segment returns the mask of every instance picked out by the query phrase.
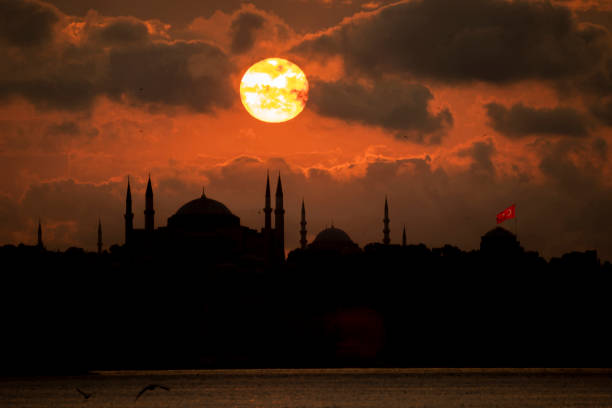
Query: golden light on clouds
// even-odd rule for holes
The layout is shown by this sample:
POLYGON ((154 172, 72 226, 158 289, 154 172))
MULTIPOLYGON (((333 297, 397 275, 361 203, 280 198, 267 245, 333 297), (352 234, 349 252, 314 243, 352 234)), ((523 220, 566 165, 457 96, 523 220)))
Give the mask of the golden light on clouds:
POLYGON ((241 100, 247 111, 254 117, 264 122, 277 123, 287 121, 297 116, 304 109, 308 96, 308 81, 303 71, 295 64, 287 60, 279 58, 269 58, 252 65, 246 72, 241 81, 240 90, 241 100))

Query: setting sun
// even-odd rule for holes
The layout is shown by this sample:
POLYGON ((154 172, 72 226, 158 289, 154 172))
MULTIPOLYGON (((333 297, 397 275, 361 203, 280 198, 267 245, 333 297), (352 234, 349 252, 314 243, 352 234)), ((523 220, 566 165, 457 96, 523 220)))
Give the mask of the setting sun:
POLYGON ((287 60, 279 58, 268 58, 253 65, 248 69, 241 80, 240 93, 242 102, 248 112, 254 117, 265 122, 277 123, 287 121, 295 117, 304 109, 308 96, 308 82, 304 73, 298 66, 287 60))

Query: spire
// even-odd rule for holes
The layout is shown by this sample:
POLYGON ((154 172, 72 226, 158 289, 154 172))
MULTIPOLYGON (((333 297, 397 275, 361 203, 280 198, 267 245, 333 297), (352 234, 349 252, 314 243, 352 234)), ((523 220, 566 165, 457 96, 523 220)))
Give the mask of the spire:
POLYGON ((154 214, 155 214, 153 202, 153 193, 150 174, 149 175, 148 182, 145 197, 145 212, 144 210, 145 218, 145 231, 150 232, 154 231, 154 214))
POLYGON ((307 225, 305 211, 304 199, 302 199, 301 214, 301 219, 300 226, 301 224, 300 235, 300 244, 302 249, 306 249, 307 241, 306 234, 307 236, 306 223, 307 225))
POLYGON ((205 199, 206 197, 205 192, 205 188, 203 185, 202 190, 202 192, 201 199, 205 199))
POLYGON ((131 191, 129 178, 129 174, 128 177, 127 189, 126 200, 126 212, 130 212, 132 211, 131 204, 132 204, 131 191))
POLYGON ((39 217, 39 219, 37 233, 37 247, 42 248, 40 249, 44 248, 44 247, 42 239, 42 232, 41 221, 39 217))
POLYGON ((277 185, 276 192, 276 197, 282 197, 283 195, 281 179, 280 171, 279 173, 277 185))
POLYGON ((269 177, 269 171, 267 171, 266 183, 265 202, 264 212, 265 216, 264 225, 264 230, 270 233, 271 229, 272 229, 271 218, 272 209, 271 204, 270 184, 269 177))
POLYGON ((386 245, 390 244, 390 239, 389 235, 390 231, 389 226, 389 221, 390 223, 388 212, 388 205, 387 196, 385 196, 384 215, 383 224, 384 222, 383 235, 384 233, 383 242, 386 245))
POLYGON ((97 246, 98 254, 101 254, 102 252, 102 245, 103 247, 102 238, 102 232, 101 221, 99 217, 98 219, 98 229, 97 233, 98 237, 97 246))
POLYGON ((150 173, 149 172, 148 182, 146 190, 146 196, 152 196, 153 194, 152 188, 151 179, 150 173))
POLYGON ((284 232, 284 215, 285 211, 283 207, 283 195, 281 179, 280 172, 279 173, 276 192, 276 204, 274 212, 275 214, 275 239, 276 257, 279 261, 283 262, 285 259, 284 232))
POLYGON ((124 215, 125 223, 125 242, 127 245, 130 241, 130 238, 132 234, 133 228, 133 221, 134 215, 132 211, 132 201, 130 183, 128 174, 128 180, 126 198, 126 211, 124 215))
POLYGON ((402 246, 406 247, 406 229, 404 224, 403 228, 402 237, 402 246))

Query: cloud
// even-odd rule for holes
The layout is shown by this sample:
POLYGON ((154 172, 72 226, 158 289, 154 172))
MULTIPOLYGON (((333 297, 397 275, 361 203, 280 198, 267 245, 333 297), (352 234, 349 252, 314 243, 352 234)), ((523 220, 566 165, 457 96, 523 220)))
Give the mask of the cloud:
POLYGON ((216 47, 202 42, 176 42, 171 44, 163 43, 154 43, 141 46, 114 49, 110 52, 108 67, 108 80, 102 84, 102 91, 119 101, 126 95, 131 101, 143 103, 154 103, 188 107, 199 112, 211 112, 215 108, 227 108, 231 106, 236 92, 230 84, 230 75, 235 69, 224 53, 216 47))
POLYGON ((594 25, 578 26, 567 8, 554 6, 547 2, 491 0, 429 0, 400 2, 369 13, 358 14, 326 32, 309 37, 292 50, 297 53, 310 57, 339 55, 343 57, 347 71, 375 76, 391 72, 414 75, 421 78, 430 78, 448 83, 476 81, 503 83, 528 79, 554 80, 588 72, 602 59, 610 48, 608 32, 604 29, 594 25))
POLYGON ((147 26, 144 22, 135 18, 127 17, 119 17, 110 20, 108 24, 97 25, 91 28, 88 34, 90 41, 104 45, 121 45, 125 44, 146 42, 149 38, 149 34, 147 26))
POLYGON ((470 169, 475 175, 482 175, 490 177, 495 175, 495 169, 492 158, 496 151, 494 144, 491 139, 484 141, 479 141, 473 142, 471 146, 468 148, 460 150, 458 154, 461 157, 467 157, 471 158, 470 169))
POLYGON ((372 126, 379 126, 391 131, 400 139, 417 143, 439 143, 444 133, 453 124, 453 117, 448 109, 444 109, 436 114, 432 114, 428 109, 433 96, 429 89, 422 85, 393 80, 379 81, 373 87, 368 87, 356 82, 345 80, 334 82, 316 81, 312 81, 309 98, 309 106, 321 115, 372 126))
POLYGON ((582 137, 588 134, 589 123, 586 117, 575 109, 565 107, 549 108, 535 108, 526 106, 521 103, 515 104, 509 109, 502 105, 497 103, 490 103, 485 105, 486 111, 491 127, 498 132, 503 135, 510 138, 519 138, 532 135, 562 135, 574 137, 582 137))
POLYGON ((265 19, 262 15, 247 11, 241 12, 235 17, 230 26, 231 38, 231 49, 232 53, 239 54, 249 51, 255 45, 255 32, 263 27, 265 19))
MULTIPOLYGON (((162 24, 157 21, 146 21, 131 17, 103 17, 94 12, 88 13, 84 18, 70 17, 42 4, 20 1, 9 2, 19 5, 8 7, 4 1, 0 3, 7 13, 1 15, 9 21, 18 21, 25 24, 51 14, 57 18, 38 22, 45 27, 43 34, 49 38, 49 45, 44 49, 31 49, 27 45, 35 40, 17 40, 12 30, 1 32, 18 47, 8 54, 0 71, 0 101, 8 102, 16 97, 25 98, 41 110, 90 110, 98 96, 106 96, 123 103, 148 106, 161 111, 167 106, 179 106, 198 112, 208 113, 230 107, 234 101, 235 91, 229 79, 235 68, 228 57, 220 48, 202 41, 173 41, 168 39, 162 24), (49 28, 52 23, 59 25, 55 32, 49 28)), ((38 25, 23 31, 36 32, 42 30, 38 25)))
POLYGON ((4 40, 7 44, 22 47, 29 47, 42 45, 50 41, 53 35, 53 27, 60 19, 60 15, 56 8, 49 5, 38 1, 12 0, 0 0, 0 41, 4 40))

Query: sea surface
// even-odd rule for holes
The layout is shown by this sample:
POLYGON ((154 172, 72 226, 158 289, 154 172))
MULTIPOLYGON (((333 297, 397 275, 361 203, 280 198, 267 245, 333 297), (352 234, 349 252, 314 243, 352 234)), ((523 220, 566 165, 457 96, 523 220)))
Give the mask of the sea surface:
POLYGON ((79 377, 0 378, 0 407, 88 407, 117 407, 278 408, 375 408, 518 407, 522 408, 575 407, 612 407, 612 370, 539 369, 343 369, 271 370, 254 370, 158 371, 152 372, 101 372, 79 377), (135 399, 140 390, 149 384, 158 384, 168 387, 169 391, 158 389, 147 391, 135 399), (86 401, 75 389, 94 394, 86 401))

